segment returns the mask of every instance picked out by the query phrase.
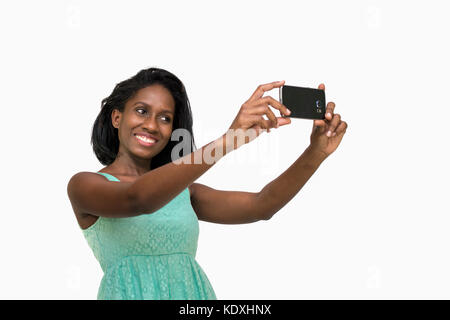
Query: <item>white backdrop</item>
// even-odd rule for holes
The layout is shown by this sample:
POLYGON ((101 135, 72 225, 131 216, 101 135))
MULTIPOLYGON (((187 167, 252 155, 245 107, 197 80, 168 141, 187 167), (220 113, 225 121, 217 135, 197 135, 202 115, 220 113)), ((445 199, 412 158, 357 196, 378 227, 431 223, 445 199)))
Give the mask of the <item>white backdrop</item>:
MULTIPOLYGON (((90 144, 91 127, 100 109, 100 100, 109 95, 115 84, 152 65, 173 72, 186 86, 193 110, 195 139, 198 148, 219 137, 230 126, 240 107, 260 84, 285 79, 287 84, 310 87, 325 83, 327 100, 336 102, 336 110, 349 125, 340 147, 319 168, 296 197, 270 220, 244 225, 224 225, 201 222, 197 260, 209 278, 219 299, 339 299, 450 298, 449 213, 447 206, 449 148, 449 100, 447 96, 450 52, 448 42, 449 21, 447 1, 163 1, 2 1, 0 5, 1 47, 1 107, 2 167, 0 299, 95 299, 102 272, 77 224, 66 191, 70 177, 80 171, 98 171, 103 167, 95 157, 90 144)), ((312 120, 293 119, 290 125, 274 130, 222 159, 197 181, 221 190, 258 191, 288 168, 309 144, 312 120), (259 145, 271 148, 251 160, 259 145)), ((274 90, 269 94, 278 99, 278 92, 274 90)))

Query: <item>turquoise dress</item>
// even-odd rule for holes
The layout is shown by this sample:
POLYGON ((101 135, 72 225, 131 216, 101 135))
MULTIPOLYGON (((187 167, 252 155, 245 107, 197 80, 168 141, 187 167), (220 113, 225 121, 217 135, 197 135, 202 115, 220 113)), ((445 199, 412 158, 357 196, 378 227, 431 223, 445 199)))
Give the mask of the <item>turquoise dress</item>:
MULTIPOLYGON (((196 214, 191 205, 189 189, 187 188, 165 205, 153 214, 143 214, 135 217, 117 218, 100 217, 92 226, 82 231, 104 273, 98 290, 97 299, 102 300, 144 300, 148 299, 181 300, 213 300, 217 299, 213 289, 205 273, 195 259, 199 232, 199 224, 196 214)), ((111 181, 121 181, 110 174, 98 172, 111 181)))

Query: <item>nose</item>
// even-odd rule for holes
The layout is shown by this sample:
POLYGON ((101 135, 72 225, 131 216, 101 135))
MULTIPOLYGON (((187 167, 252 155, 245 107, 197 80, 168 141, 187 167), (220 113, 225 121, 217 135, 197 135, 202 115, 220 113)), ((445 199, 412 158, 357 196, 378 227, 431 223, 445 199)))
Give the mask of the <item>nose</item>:
POLYGON ((149 116, 151 117, 147 117, 142 124, 142 127, 147 129, 150 132, 158 132, 159 130, 159 126, 155 116, 149 116))

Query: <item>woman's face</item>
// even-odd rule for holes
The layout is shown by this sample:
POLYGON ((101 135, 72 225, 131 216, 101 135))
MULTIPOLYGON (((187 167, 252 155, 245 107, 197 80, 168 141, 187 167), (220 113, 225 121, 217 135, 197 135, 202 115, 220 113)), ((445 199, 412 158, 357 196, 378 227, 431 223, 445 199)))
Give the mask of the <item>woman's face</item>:
POLYGON ((175 112, 175 102, 169 90, 159 84, 155 84, 141 89, 134 96, 126 102, 123 114, 117 110, 113 110, 112 117, 113 126, 118 128, 118 132, 120 144, 119 151, 126 152, 127 150, 130 154, 142 159, 150 159, 162 151, 170 140, 173 126, 173 120, 175 112), (149 146, 137 138, 138 135, 145 136, 146 134, 154 137, 157 141, 153 144, 149 146))

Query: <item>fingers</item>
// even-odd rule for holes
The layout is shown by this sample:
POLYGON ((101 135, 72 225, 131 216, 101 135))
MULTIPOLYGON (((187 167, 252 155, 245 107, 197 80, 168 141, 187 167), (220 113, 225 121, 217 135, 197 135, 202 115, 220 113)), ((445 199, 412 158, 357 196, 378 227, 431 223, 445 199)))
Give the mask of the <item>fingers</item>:
POLYGON ((291 114, 287 107, 280 103, 280 102, 269 96, 267 96, 257 100, 251 101, 246 104, 246 109, 245 109, 248 114, 255 115, 266 115, 270 121, 269 126, 272 127, 277 128, 281 125, 289 124, 292 121, 281 121, 280 118, 277 118, 269 106, 270 105, 280 111, 280 114, 284 114, 286 115, 291 114))
POLYGON ((252 101, 248 103, 248 106, 251 107, 262 105, 270 105, 275 108, 279 110, 281 115, 282 114, 288 116, 291 112, 286 106, 282 104, 278 101, 270 96, 268 96, 252 101))
POLYGON ((277 88, 282 86, 283 84, 284 86, 284 80, 280 81, 278 81, 269 83, 267 84, 259 85, 256 90, 249 99, 248 101, 257 100, 255 99, 261 98, 264 94, 264 93, 273 89, 273 88, 277 88))
POLYGON ((270 108, 266 105, 261 105, 263 106, 260 106, 249 108, 247 112, 250 114, 255 115, 263 115, 265 114, 269 119, 271 123, 271 127, 278 127, 278 122, 276 117, 270 108))
POLYGON ((328 120, 332 120, 333 118, 335 106, 335 103, 333 102, 328 102, 327 105, 325 117, 328 120))
POLYGON ((255 125, 259 125, 263 128, 267 129, 265 125, 265 122, 262 122, 262 120, 266 120, 261 117, 262 116, 256 115, 248 115, 246 118, 247 121, 246 122, 248 121, 247 125, 250 127, 254 126, 255 125))
POLYGON ((341 118, 342 117, 338 114, 335 114, 332 119, 328 128, 327 136, 330 137, 335 131, 340 122, 341 118))
POLYGON ((277 117, 278 125, 281 126, 286 125, 291 123, 291 119, 288 117, 277 117))
POLYGON ((332 136, 340 135, 345 133, 348 125, 347 126, 347 122, 343 121, 341 121, 335 131, 336 132, 333 132, 332 136))
MULTIPOLYGON (((330 120, 332 120, 335 106, 334 102, 329 102, 327 105, 326 113, 325 115, 325 119, 330 120)), ((325 90, 325 86, 323 83, 318 86, 318 89, 325 90)))
POLYGON ((261 99, 267 99, 267 103, 269 104, 280 111, 280 114, 284 114, 283 115, 287 116, 292 113, 291 112, 287 107, 275 99, 269 96, 265 97, 261 99))
POLYGON ((250 127, 259 127, 268 131, 269 132, 270 132, 271 124, 271 120, 267 120, 262 117, 258 115, 248 115, 248 117, 249 125, 253 124, 254 125, 250 127))
MULTIPOLYGON (((330 122, 328 128, 327 135, 328 137, 333 136, 344 134, 347 128, 347 124, 345 121, 341 121, 341 116, 338 114, 334 114, 335 106, 335 102, 328 102, 326 110, 325 119, 330 122)), ((327 127, 325 120, 314 120, 313 129, 317 129, 322 130, 327 127)), ((318 87, 318 89, 325 90, 325 86, 322 82, 318 87)))

